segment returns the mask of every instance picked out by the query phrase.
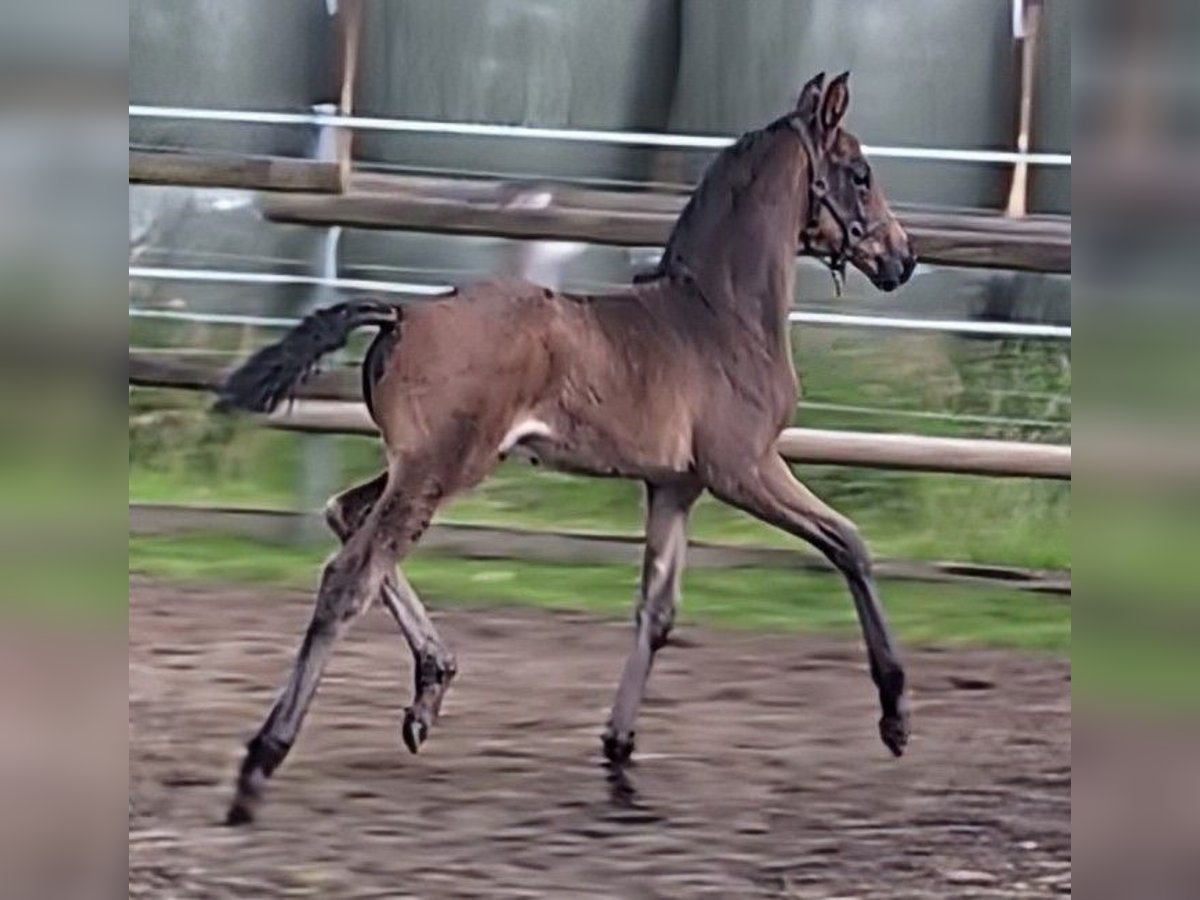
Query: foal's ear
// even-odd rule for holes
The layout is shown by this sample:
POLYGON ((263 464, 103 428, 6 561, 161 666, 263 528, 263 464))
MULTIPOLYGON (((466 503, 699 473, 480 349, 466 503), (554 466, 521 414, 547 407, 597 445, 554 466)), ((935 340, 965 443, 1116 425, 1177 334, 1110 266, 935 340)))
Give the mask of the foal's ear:
POLYGON ((816 120, 826 76, 824 72, 820 72, 804 85, 799 95, 795 109, 795 114, 810 128, 816 126, 816 120))
POLYGON ((840 75, 831 82, 828 89, 825 93, 820 112, 820 120, 822 131, 827 137, 832 135, 840 124, 846 112, 849 102, 849 94, 848 83, 851 72, 847 71, 840 75))

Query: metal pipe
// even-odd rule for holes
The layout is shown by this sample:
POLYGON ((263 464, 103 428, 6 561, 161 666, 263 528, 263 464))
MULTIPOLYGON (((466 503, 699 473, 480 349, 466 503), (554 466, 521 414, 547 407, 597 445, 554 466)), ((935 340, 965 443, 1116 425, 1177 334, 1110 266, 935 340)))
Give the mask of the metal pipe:
MULTIPOLYGON (((410 119, 392 119, 373 117, 137 105, 130 104, 129 118, 156 118, 249 124, 329 126, 361 130, 423 134, 548 140, 701 150, 722 150, 736 141, 731 137, 611 130, 554 128, 410 119)), ((1013 165, 1019 163, 1068 168, 1072 163, 1072 155, 1057 153, 1023 153, 1011 151, 908 147, 866 145, 863 150, 872 157, 912 160, 1013 165)))

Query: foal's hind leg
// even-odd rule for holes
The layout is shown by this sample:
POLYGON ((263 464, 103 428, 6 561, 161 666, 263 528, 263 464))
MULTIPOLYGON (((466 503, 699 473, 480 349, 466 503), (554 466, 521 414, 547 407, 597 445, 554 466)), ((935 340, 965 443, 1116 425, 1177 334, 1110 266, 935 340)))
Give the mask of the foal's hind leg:
POLYGON ((647 484, 647 514, 645 555, 635 619, 637 629, 634 646, 625 663, 609 721, 602 738, 604 753, 609 761, 618 765, 627 761, 634 750, 634 727, 655 654, 665 643, 674 622, 686 547, 686 522, 691 507, 703 488, 692 481, 665 485, 647 484))
POLYGON ((796 480, 784 460, 773 453, 757 465, 717 473, 708 488, 719 498, 810 543, 822 552, 847 579, 866 644, 871 675, 878 690, 882 709, 879 727, 883 742, 897 756, 902 754, 909 735, 907 704, 904 698, 905 675, 892 640, 871 572, 868 552, 853 523, 829 507, 796 480))
POLYGON ((249 743, 239 773, 235 797, 226 820, 228 824, 240 824, 252 820, 266 782, 288 754, 297 736, 334 646, 353 620, 364 611, 380 588, 387 569, 395 560, 375 541, 376 531, 369 520, 324 567, 314 611, 289 678, 262 726, 249 743))
MULTIPOLYGON (((414 703, 406 710, 402 731, 405 744, 411 752, 416 753, 438 715, 447 689, 457 670, 456 659, 436 630, 418 596, 400 570, 384 579, 381 598, 404 634, 414 657, 414 703)), ((374 479, 355 487, 333 498, 326 507, 326 519, 330 527, 343 543, 361 526, 386 485, 387 472, 374 479)))
POLYGON ((256 736, 250 741, 238 777, 237 790, 226 820, 230 825, 251 821, 267 780, 285 758, 295 740, 315 693, 325 666, 339 637, 382 589, 386 579, 427 526, 441 490, 430 488, 405 494, 404 485, 388 484, 372 507, 364 522, 324 568, 314 613, 286 685, 256 736))
POLYGON ((384 592, 384 601, 406 637, 414 657, 414 697, 412 705, 406 709, 402 729, 402 736, 407 749, 416 754, 440 712, 443 700, 451 682, 457 672, 456 658, 442 640, 432 623, 418 595, 399 571, 394 585, 388 585, 384 592))

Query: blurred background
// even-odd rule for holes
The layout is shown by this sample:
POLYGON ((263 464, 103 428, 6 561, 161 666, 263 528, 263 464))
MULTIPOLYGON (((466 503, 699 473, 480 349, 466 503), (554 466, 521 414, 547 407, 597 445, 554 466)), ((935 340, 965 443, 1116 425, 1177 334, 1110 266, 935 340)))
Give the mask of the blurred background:
MULTIPOLYGON (((312 515, 327 495, 380 468, 372 437, 299 432, 211 418, 205 387, 304 312, 351 292, 379 292, 403 301, 501 272, 580 292, 614 290, 656 260, 655 228, 662 230, 723 141, 780 115, 812 72, 853 70, 849 127, 864 140, 887 194, 929 253, 911 284, 885 296, 854 276, 839 298, 823 268, 799 259, 793 344, 804 392, 797 427, 996 441, 1040 449, 1072 444, 1072 309, 1085 310, 1084 491, 1073 515, 1070 480, 948 473, 933 453, 926 471, 798 464, 797 474, 860 525, 879 562, 885 596, 902 643, 922 647, 984 647, 1082 666, 1075 694, 1079 881, 1094 896, 1181 896, 1195 827, 1196 582, 1186 561, 1197 534, 1193 251, 1200 236, 1196 139, 1200 11, 1181 0, 1069 2, 781 2, 457 0, 453 2, 134 2, 128 7, 61 2, 4 6, 0 46, 0 339, 4 340, 3 607, 4 808, 46 809, 17 829, 33 843, 61 836, 63 807, 113 810, 114 785, 71 751, 83 733, 115 751, 123 741, 100 712, 121 703, 120 625, 140 591, 143 617, 129 623, 129 739, 168 757, 166 720, 139 718, 164 675, 144 623, 209 588, 264 595, 295 588, 297 611, 331 545, 312 515), (128 206, 128 311, 103 299, 116 286, 114 222, 124 222, 128 206), (117 488, 127 445, 128 568, 120 575, 117 488), (127 415, 116 401, 114 379, 121 329, 128 329, 127 415), (577 211, 611 215, 605 237, 589 233, 577 211), (116 182, 126 120, 129 184, 116 182), (1079 645, 1072 647, 1072 609, 1085 606, 1079 645), (1086 579, 1074 600, 1074 546, 1086 579)), ((445 511, 408 572, 436 610, 477 602, 551 606, 627 621, 641 513, 638 487, 510 467, 445 511)), ((706 501, 693 520, 697 564, 686 581, 684 621, 692 626, 851 636, 856 625, 842 586, 795 543, 706 501)), ((143 874, 162 861, 164 810, 131 798, 143 874)), ((310 402, 353 403, 356 343, 312 387, 310 402)), ((1051 862, 1069 860, 1070 798, 1050 806, 1051 862)), ((66 879, 52 857, 15 851, 11 856, 66 879)), ((253 712, 222 722, 231 746, 253 712)))

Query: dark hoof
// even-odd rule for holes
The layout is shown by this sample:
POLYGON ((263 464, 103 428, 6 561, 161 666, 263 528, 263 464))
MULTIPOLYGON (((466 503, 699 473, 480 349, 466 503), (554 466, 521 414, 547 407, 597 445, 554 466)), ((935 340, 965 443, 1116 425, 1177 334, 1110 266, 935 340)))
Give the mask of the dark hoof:
POLYGON ((425 741, 428 734, 428 724, 417 717, 411 708, 406 710, 402 730, 402 738, 410 753, 417 754, 421 744, 425 741))
POLYGON ((634 735, 631 731, 626 737, 607 731, 602 736, 603 753, 609 764, 616 766, 623 766, 629 762, 634 751, 634 735))
POLYGON ((607 770, 607 780, 609 788, 609 800, 614 806, 625 809, 636 807, 637 795, 636 787, 630 777, 628 766, 610 763, 606 766, 607 770))
POLYGON ((908 711, 902 710, 898 713, 893 715, 885 715, 880 719, 879 726, 881 738, 883 742, 896 758, 902 756, 909 739, 910 730, 908 711))
POLYGON ((233 802, 228 811, 224 822, 225 826, 236 827, 251 824, 254 820, 254 815, 252 810, 246 802, 239 798, 233 802))

